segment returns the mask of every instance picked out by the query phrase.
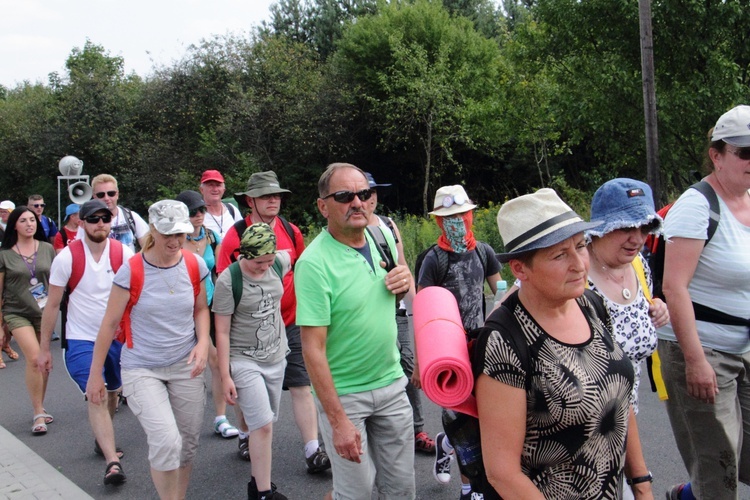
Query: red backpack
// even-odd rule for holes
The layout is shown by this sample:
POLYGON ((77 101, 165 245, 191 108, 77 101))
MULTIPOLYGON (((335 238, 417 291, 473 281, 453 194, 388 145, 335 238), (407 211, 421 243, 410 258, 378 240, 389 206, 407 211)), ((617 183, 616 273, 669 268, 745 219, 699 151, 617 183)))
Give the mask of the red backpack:
MULTIPOLYGON (((66 328, 69 297, 80 281, 85 271, 86 262, 85 253, 82 240, 73 240, 69 245, 72 261, 71 274, 64 292, 63 298, 60 305, 61 319, 61 348, 67 348, 66 335, 66 328)), ((110 239, 109 244, 109 260, 113 272, 116 273, 121 266, 123 261, 123 254, 122 245, 118 240, 110 239)))
MULTIPOLYGON (((129 261, 131 271, 130 282, 130 296, 121 320, 116 336, 116 340, 126 344, 128 348, 133 348, 130 314, 133 306, 137 303, 143 287, 145 271, 142 254, 138 253, 132 257, 129 261)), ((201 282, 198 262, 195 254, 187 250, 181 250, 193 288, 194 299, 196 301, 201 289, 201 282)))

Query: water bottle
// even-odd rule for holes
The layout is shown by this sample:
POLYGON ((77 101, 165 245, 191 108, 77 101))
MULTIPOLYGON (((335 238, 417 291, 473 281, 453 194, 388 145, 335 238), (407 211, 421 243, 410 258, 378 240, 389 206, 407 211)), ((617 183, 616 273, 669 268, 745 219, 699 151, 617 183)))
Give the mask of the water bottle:
POLYGON ((508 288, 506 280, 499 280, 496 285, 497 287, 493 302, 493 307, 497 305, 505 294, 508 288))
POLYGON ((484 468, 482 458, 480 435, 478 419, 468 415, 451 410, 444 409, 442 413, 442 420, 444 429, 454 449, 455 454, 461 473, 470 479, 472 484, 484 477, 484 468))

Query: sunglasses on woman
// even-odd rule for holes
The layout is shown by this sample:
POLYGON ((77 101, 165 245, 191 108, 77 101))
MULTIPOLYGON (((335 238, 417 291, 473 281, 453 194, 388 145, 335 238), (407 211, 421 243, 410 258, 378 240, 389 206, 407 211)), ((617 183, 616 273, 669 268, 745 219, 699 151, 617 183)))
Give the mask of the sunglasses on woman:
POLYGON ((115 190, 110 190, 112 191, 107 191, 97 192, 95 195, 97 198, 102 199, 106 196, 110 197, 111 198, 115 197, 117 195, 117 191, 115 190))
POLYGON ((345 190, 335 192, 324 197, 322 199, 327 199, 333 197, 334 201, 341 203, 349 203, 353 201, 355 196, 362 202, 366 201, 370 199, 373 193, 373 189, 366 189, 356 192, 345 190))
POLYGON ((750 160, 750 148, 736 148, 738 149, 727 148, 727 150, 742 160, 750 160))
POLYGON ((196 217, 199 213, 203 214, 207 212, 207 208, 204 206, 194 209, 190 210, 189 213, 189 217, 196 217))

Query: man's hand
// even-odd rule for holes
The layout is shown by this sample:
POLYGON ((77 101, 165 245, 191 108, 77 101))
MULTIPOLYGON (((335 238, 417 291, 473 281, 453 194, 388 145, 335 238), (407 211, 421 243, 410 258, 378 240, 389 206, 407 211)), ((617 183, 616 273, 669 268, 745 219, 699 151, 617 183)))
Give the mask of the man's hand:
MULTIPOLYGON (((388 273, 385 278, 385 282, 387 289, 396 295, 405 294, 409 289, 411 285, 412 277, 408 267, 403 265, 398 265, 388 273)), ((381 264, 384 268, 384 264, 382 261, 381 264)))
POLYGON ((343 458, 358 463, 362 462, 360 457, 363 453, 361 442, 361 434, 347 417, 339 424, 334 427, 332 423, 334 449, 343 458))
POLYGON ((40 349, 36 361, 36 366, 39 372, 43 374, 51 372, 53 368, 53 362, 51 352, 47 349, 40 349))

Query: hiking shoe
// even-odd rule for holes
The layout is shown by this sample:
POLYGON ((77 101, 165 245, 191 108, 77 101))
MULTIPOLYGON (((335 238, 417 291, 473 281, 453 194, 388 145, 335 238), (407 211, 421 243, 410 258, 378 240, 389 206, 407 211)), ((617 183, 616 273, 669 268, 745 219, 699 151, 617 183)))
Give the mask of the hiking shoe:
POLYGON ((435 479, 439 482, 443 484, 450 482, 451 477, 451 473, 450 471, 453 454, 449 454, 443 450, 443 443, 446 438, 445 432, 441 432, 436 435, 435 444, 435 462, 433 472, 435 479))
POLYGON ((226 417, 225 417, 215 422, 214 427, 215 433, 220 435, 224 438, 231 438, 235 437, 239 434, 239 430, 235 426, 231 425, 226 417))
POLYGON ((666 500, 680 500, 682 491, 687 484, 683 483, 681 484, 675 485, 669 489, 666 493, 666 500))
POLYGON ((248 496, 248 500, 288 500, 287 497, 277 491, 276 485, 271 481, 271 490, 263 495, 258 492, 256 482, 254 476, 253 476, 248 484, 247 490, 248 496))
POLYGON ((331 468, 330 460, 326 452, 319 447, 317 449, 310 457, 306 458, 307 470, 308 473, 313 474, 319 473, 331 468))
POLYGON ((429 454, 433 453, 435 450, 435 441, 431 439, 427 433, 423 431, 415 434, 415 451, 418 451, 429 454))

